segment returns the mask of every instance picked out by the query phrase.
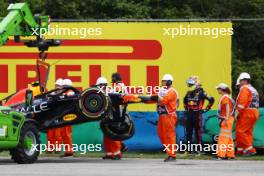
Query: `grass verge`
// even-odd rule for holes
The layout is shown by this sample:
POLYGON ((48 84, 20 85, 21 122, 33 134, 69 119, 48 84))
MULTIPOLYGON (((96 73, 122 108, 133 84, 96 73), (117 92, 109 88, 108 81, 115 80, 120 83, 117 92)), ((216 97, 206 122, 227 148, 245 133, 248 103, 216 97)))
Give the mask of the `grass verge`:
MULTIPOLYGON (((154 159, 162 159, 166 157, 166 154, 161 152, 157 152, 139 151, 135 152, 130 151, 123 154, 123 157, 126 158, 135 158, 154 159)), ((216 155, 207 154, 203 154, 199 155, 191 154, 187 155, 181 154, 177 154, 177 158, 180 159, 185 159, 204 160, 213 160, 215 156, 216 155)), ((76 153, 75 152, 74 157, 79 157, 96 158, 100 158, 105 155, 104 154, 103 152, 91 152, 84 154, 76 153)), ((254 155, 256 156, 246 157, 242 157, 240 156, 235 158, 238 160, 263 160, 264 162, 264 155, 254 155)), ((61 155, 59 154, 41 154, 40 157, 58 157, 61 155)), ((5 152, 0 152, 0 157, 7 157, 9 156, 9 152, 7 151, 3 151, 5 152)))

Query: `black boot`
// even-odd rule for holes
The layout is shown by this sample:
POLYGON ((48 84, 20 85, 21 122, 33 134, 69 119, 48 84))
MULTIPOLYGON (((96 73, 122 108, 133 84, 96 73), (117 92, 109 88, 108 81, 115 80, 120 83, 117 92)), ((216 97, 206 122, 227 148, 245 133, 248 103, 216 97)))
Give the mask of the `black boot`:
POLYGON ((121 160, 122 156, 122 154, 120 153, 115 155, 114 155, 112 159, 113 160, 121 160))
POLYGON ((112 159, 113 159, 114 156, 112 155, 106 155, 102 157, 103 160, 112 159))
POLYGON ((170 157, 168 157, 163 161, 166 162, 171 162, 176 161, 176 157, 168 156, 170 157))

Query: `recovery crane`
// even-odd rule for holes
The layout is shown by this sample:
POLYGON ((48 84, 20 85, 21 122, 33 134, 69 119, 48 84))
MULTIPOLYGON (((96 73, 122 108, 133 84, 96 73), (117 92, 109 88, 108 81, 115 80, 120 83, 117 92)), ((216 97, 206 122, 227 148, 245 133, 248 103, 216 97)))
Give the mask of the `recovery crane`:
POLYGON ((50 46, 59 46, 61 41, 52 39, 45 40, 41 33, 41 29, 43 32, 44 30, 48 31, 49 27, 50 20, 49 16, 33 15, 27 3, 16 3, 14 4, 10 4, 7 9, 9 13, 6 17, 4 17, 0 23, 0 46, 5 45, 10 37, 14 37, 14 42, 23 42, 26 46, 31 47, 37 47, 39 51, 39 55, 40 59, 45 60, 47 56, 46 52, 50 46), (36 38, 33 40, 26 40, 22 41, 20 37, 30 37, 32 36, 36 38))

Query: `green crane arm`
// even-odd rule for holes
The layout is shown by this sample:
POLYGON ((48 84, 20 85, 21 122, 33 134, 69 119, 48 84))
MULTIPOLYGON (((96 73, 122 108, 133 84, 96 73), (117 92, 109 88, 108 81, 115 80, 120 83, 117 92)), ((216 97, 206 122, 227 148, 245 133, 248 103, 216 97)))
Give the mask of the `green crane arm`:
POLYGON ((19 37, 22 36, 33 36, 40 35, 39 32, 33 32, 35 31, 39 31, 40 28, 44 28, 48 30, 49 17, 47 16, 38 16, 34 17, 32 14, 30 9, 27 3, 16 3, 14 4, 10 4, 8 8, 7 9, 9 12, 7 16, 3 18, 1 22, 0 23, 0 46, 5 44, 7 41, 9 36, 19 37))
POLYGON ((41 31, 48 31, 49 21, 49 16, 41 16, 37 15, 33 16, 29 7, 26 3, 16 3, 14 4, 10 4, 8 8, 7 9, 9 12, 7 16, 3 18, 0 22, 0 46, 5 45, 8 40, 9 36, 14 36, 15 43, 16 42, 20 42, 20 37, 23 36, 35 36, 37 40, 29 40, 23 41, 26 46, 31 47, 36 47, 39 49, 40 53, 39 52, 39 57, 44 60, 47 58, 47 54, 44 52, 47 51, 50 46, 59 46, 61 41, 52 39, 46 40, 42 37, 41 31))

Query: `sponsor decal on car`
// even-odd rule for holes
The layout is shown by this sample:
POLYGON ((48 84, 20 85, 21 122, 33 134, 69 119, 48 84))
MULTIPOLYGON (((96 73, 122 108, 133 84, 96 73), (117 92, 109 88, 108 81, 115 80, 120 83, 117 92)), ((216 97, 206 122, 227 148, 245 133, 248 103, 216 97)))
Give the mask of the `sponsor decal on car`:
POLYGON ((68 114, 64 116, 63 119, 65 121, 71 121, 76 119, 77 117, 77 115, 75 114, 68 114))
POLYGON ((38 113, 42 112, 47 111, 49 110, 48 103, 49 102, 41 102, 43 103, 31 106, 26 107, 20 106, 16 107, 15 109, 19 112, 24 113, 31 112, 38 113))

